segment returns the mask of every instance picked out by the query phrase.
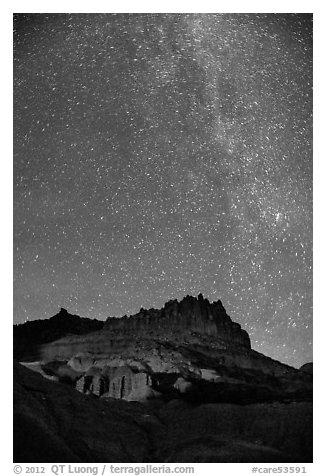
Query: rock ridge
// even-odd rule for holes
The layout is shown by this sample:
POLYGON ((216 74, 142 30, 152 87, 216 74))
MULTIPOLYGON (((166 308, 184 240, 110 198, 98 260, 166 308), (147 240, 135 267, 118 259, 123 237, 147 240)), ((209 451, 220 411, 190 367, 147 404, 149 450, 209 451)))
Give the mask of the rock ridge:
POLYGON ((14 358, 18 361, 28 361, 37 360, 40 346, 62 338, 68 335, 84 335, 92 332, 102 330, 104 322, 99 320, 82 317, 70 313, 65 309, 61 307, 60 311, 49 319, 34 320, 13 326, 14 354, 14 358))
POLYGON ((136 314, 129 317, 125 316, 121 318, 108 318, 104 325, 103 330, 111 332, 113 334, 127 335, 132 334, 141 335, 147 332, 162 334, 169 334, 177 332, 181 335, 188 334, 191 332, 218 338, 223 341, 229 346, 234 347, 234 346, 246 349, 251 349, 251 345, 249 336, 247 332, 241 328, 240 324, 233 322, 226 312, 225 308, 220 300, 211 303, 199 293, 198 298, 188 295, 179 302, 175 299, 167 302, 162 309, 142 309, 136 314))
POLYGON ((25 365, 51 380, 68 383, 83 393, 90 393, 101 397, 140 401, 155 398, 160 394, 169 399, 177 397, 203 402, 229 401, 246 402, 288 398, 303 400, 310 398, 311 378, 308 372, 292 368, 251 349, 249 336, 239 325, 231 320, 220 300, 211 303, 201 295, 197 297, 187 296, 180 301, 174 300, 167 302, 162 309, 141 310, 131 317, 108 318, 106 322, 101 322, 100 328, 91 326, 87 319, 72 316, 62 308, 59 314, 48 321, 52 329, 52 321, 58 321, 58 330, 74 330, 68 323, 76 320, 75 332, 69 332, 58 339, 43 342, 38 348, 38 356, 31 361, 24 359, 25 365))

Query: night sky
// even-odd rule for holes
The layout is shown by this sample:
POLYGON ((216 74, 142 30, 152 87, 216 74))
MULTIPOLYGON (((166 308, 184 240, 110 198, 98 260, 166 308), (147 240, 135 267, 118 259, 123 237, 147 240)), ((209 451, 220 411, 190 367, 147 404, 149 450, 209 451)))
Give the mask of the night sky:
POLYGON ((57 313, 60 307, 82 316, 102 319, 136 313, 141 308, 161 308, 167 300, 201 293, 210 300, 221 299, 229 315, 250 333, 253 348, 283 362, 298 366, 312 359, 312 16, 305 14, 19 14, 14 16, 14 323, 47 318, 57 313))

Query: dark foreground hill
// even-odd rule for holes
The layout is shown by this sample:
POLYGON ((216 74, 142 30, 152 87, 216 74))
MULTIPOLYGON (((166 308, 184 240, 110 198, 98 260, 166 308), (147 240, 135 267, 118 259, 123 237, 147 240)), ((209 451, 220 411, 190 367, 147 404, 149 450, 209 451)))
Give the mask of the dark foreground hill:
POLYGON ((39 320, 29 321, 23 324, 13 326, 14 352, 14 358, 18 361, 30 361, 37 360, 38 356, 38 350, 40 345, 48 343, 70 334, 79 335, 102 329, 104 323, 95 319, 83 318, 76 315, 69 314, 65 309, 61 308, 59 313, 47 320, 39 320))
POLYGON ((312 404, 307 402, 278 403, 280 402, 243 405, 222 403, 194 405, 180 400, 158 401, 143 403, 111 399, 102 399, 80 393, 66 385, 51 382, 16 363, 14 369, 14 462, 36 463, 49 462, 178 462, 182 463, 207 462, 312 462, 312 404))

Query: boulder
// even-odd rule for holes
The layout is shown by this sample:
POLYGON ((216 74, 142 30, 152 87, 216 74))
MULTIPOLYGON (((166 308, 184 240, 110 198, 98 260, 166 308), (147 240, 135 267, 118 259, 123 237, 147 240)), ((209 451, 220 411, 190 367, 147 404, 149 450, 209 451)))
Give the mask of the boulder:
POLYGON ((72 356, 68 362, 69 366, 76 371, 81 372, 85 372, 90 369, 93 365, 94 364, 94 360, 93 356, 89 353, 85 352, 82 352, 72 356))
POLYGON ((127 401, 134 401, 145 402, 148 400, 159 398, 161 395, 160 393, 152 388, 148 385, 144 385, 142 386, 133 388, 133 390, 126 396, 123 398, 127 401))
POLYGON ((206 369, 202 368, 201 370, 200 368, 200 375, 202 379, 212 382, 217 382, 221 377, 222 376, 218 375, 216 371, 212 369, 206 369))
POLYGON ((182 394, 187 392, 191 390, 192 386, 192 383, 186 380, 182 377, 179 377, 174 384, 174 388, 180 392, 182 394))

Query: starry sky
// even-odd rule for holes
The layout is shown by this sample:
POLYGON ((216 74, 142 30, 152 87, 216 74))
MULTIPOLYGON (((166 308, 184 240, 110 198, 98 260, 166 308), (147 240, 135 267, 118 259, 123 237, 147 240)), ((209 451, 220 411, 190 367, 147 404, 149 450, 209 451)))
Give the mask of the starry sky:
POLYGON ((312 14, 69 14, 16 14, 14 20, 14 323, 51 317, 62 307, 82 316, 102 319, 136 313, 141 308, 161 308, 167 300, 201 293, 210 300, 221 299, 229 315, 250 333, 253 348, 290 365, 299 366, 312 358, 312 14))

